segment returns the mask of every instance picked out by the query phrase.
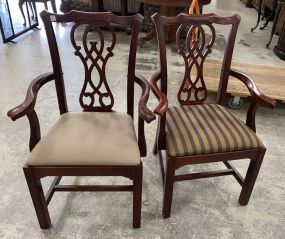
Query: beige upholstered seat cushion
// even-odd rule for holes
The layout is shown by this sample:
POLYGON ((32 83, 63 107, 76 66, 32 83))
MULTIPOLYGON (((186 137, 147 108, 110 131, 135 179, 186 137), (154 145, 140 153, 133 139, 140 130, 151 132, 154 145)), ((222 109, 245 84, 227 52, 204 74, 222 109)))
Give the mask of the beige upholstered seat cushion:
POLYGON ((132 118, 126 114, 114 113, 86 112, 80 113, 64 113, 49 131, 46 136, 42 138, 32 151, 27 161, 27 165, 37 166, 42 165, 118 165, 127 166, 140 164, 140 154, 136 137, 132 118))
POLYGON ((169 156, 173 157, 212 153, 219 152, 226 152, 240 150, 260 148, 263 147, 261 140, 257 137, 255 133, 240 120, 238 119, 222 106, 214 104, 206 104, 200 105, 185 106, 169 108, 166 117, 166 138, 167 152, 169 156))

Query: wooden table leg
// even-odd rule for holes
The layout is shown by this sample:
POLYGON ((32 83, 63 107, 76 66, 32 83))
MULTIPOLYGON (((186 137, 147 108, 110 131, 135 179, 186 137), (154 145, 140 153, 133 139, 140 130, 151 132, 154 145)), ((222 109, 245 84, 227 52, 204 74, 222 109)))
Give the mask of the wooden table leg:
MULTIPOLYGON (((164 35, 165 39, 166 42, 170 42, 175 40, 176 38, 176 27, 174 26, 168 26, 170 27, 165 27, 164 35)), ((146 42, 151 40, 156 37, 156 31, 154 27, 155 26, 152 26, 145 37, 141 37, 139 38, 139 42, 138 44, 142 47, 145 43, 146 42)), ((176 14, 176 7, 166 6, 160 6, 160 14, 164 16, 175 16, 176 14)))
MULTIPOLYGON (((165 37, 165 41, 168 42, 174 41, 176 38, 176 31, 177 27, 175 26, 168 26, 170 27, 165 27, 164 35, 165 37)), ((161 15, 166 16, 175 16, 176 14, 176 7, 173 7, 161 6, 161 15)))
POLYGON ((272 29, 271 32, 270 38, 267 44, 266 45, 267 49, 268 48, 272 40, 273 36, 275 32, 276 25, 278 20, 282 5, 282 4, 278 2, 277 5, 274 18, 273 23, 272 29))
POLYGON ((88 11, 93 12, 100 12, 102 8, 103 2, 102 4, 102 0, 92 0, 92 3, 90 9, 88 9, 88 11))
POLYGON ((145 37, 139 37, 138 44, 142 47, 145 43, 146 42, 151 40, 156 37, 156 31, 154 27, 152 26, 145 37))
POLYGON ((278 43, 274 48, 273 52, 281 59, 285 61, 285 26, 284 24, 282 32, 279 38, 278 43))
POLYGON ((262 5, 264 0, 260 0, 258 8, 258 17, 257 22, 255 27, 251 28, 251 32, 253 32, 258 26, 260 22, 261 14, 262 5))
POLYGON ((51 5, 54 13, 57 13, 56 5, 55 0, 51 0, 51 5))
POLYGON ((276 14, 276 9, 278 4, 278 0, 275 0, 272 10, 271 14, 267 17, 266 21, 262 27, 260 27, 260 30, 262 30, 266 28, 270 20, 272 20, 274 17, 275 12, 276 14))
POLYGON ((127 14, 128 9, 126 8, 128 8, 127 4, 127 0, 121 0, 121 16, 126 16, 127 14))

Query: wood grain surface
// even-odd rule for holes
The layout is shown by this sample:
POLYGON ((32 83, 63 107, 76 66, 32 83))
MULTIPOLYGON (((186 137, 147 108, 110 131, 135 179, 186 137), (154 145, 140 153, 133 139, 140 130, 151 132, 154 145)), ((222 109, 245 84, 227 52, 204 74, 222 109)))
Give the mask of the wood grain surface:
MULTIPOLYGON (((270 66, 260 65, 248 64, 233 62, 231 68, 241 71, 245 73, 252 78, 261 92, 271 98, 283 101, 285 102, 285 69, 270 66)), ((221 66, 221 60, 208 59, 205 63, 205 82, 208 91, 216 92, 218 88, 219 78, 221 66)), ((237 79, 230 77, 227 92, 234 96, 239 96, 246 97, 250 95, 245 85, 237 79)))

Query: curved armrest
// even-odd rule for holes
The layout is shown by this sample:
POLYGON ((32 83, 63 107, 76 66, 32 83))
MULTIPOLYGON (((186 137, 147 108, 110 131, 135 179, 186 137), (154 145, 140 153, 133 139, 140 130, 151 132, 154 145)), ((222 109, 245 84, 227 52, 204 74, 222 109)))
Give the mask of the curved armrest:
POLYGON ((229 74, 234 77, 238 79, 244 83, 248 89, 250 93, 253 98, 253 100, 249 107, 247 114, 246 121, 246 125, 250 127, 256 133, 255 115, 259 104, 270 108, 274 108, 276 105, 276 101, 264 95, 260 92, 252 79, 248 76, 236 70, 230 70, 229 74))
POLYGON ((158 106, 155 108, 154 113, 160 115, 160 116, 164 116, 168 107, 168 100, 165 94, 159 89, 157 85, 157 81, 160 79, 161 75, 160 71, 156 71, 158 72, 153 73, 150 78, 150 85, 153 92, 157 98, 158 98, 159 102, 158 106))
POLYGON ((262 94, 258 89, 254 82, 250 77, 243 73, 239 71, 231 69, 229 73, 230 75, 238 79, 244 83, 249 91, 255 102, 258 104, 269 107, 270 108, 274 108, 276 105, 276 101, 262 94))
POLYGON ((137 75, 135 77, 135 82, 139 84, 141 86, 142 90, 142 94, 139 101, 139 113, 140 117, 146 121, 148 124, 156 118, 152 111, 146 106, 149 97, 150 87, 147 81, 144 77, 137 75))
POLYGON ((34 79, 30 84, 27 91, 26 97, 23 103, 14 108, 9 111, 8 111, 7 115, 14 121, 22 117, 31 113, 34 109, 38 92, 41 87, 46 83, 54 79, 54 74, 52 73, 47 73, 39 76, 34 79))

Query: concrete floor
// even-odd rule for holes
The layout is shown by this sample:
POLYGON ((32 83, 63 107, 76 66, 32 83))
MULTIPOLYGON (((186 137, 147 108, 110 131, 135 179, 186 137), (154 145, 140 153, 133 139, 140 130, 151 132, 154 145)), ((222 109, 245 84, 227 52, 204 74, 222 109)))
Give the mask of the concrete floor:
MULTIPOLYGON (((275 238, 284 238, 285 208, 285 162, 282 158, 285 154, 285 107, 280 102, 275 110, 263 109, 258 110, 256 122, 258 134, 268 149, 248 207, 240 207, 237 201, 240 187, 233 177, 212 178, 179 183, 175 185, 171 219, 164 220, 161 216, 162 196, 162 189, 158 161, 151 151, 155 133, 156 121, 146 126, 146 135, 149 152, 147 157, 142 159, 144 166, 142 220, 142 228, 137 230, 132 229, 132 197, 130 193, 56 193, 49 207, 52 223, 51 230, 41 230, 38 225, 22 169, 28 154, 29 125, 26 118, 13 122, 6 117, 6 111, 23 101, 29 82, 36 76, 51 70, 51 65, 45 33, 41 30, 32 32, 18 38, 18 44, 0 44, 0 78, 1 82, 0 95, 1 122, 0 127, 0 238, 151 238, 275 238)), ((284 63, 273 54, 272 49, 276 42, 277 36, 273 41, 269 50, 264 47, 267 41, 269 28, 262 32, 258 30, 254 33, 250 33, 250 27, 254 26, 257 14, 253 9, 246 9, 240 0, 216 0, 209 6, 205 7, 204 12, 215 12, 224 16, 239 13, 242 17, 234 55, 234 61, 282 67, 284 63)), ((67 96, 70 110, 81 110, 78 101, 79 91, 82 83, 80 67, 72 63, 73 53, 66 42, 69 25, 57 25, 57 36, 63 40, 59 47, 63 53, 67 96)), ((126 69, 128 41, 128 37, 122 33, 118 39, 123 43, 114 54, 121 60, 113 62, 109 71, 110 84, 117 100, 116 110, 125 110, 125 74, 122 70, 126 69)), ((49 84, 40 91, 36 108, 39 115, 43 135, 58 116, 55 90, 53 84, 49 84)), ((150 42, 138 51, 137 72, 148 78, 153 71, 157 69, 157 48, 155 42, 150 42)), ((129 181, 122 178, 117 179, 111 178, 102 179, 70 177, 62 180, 66 183, 121 183, 129 181)), ((170 79, 180 76, 182 68, 177 67, 178 59, 171 50, 174 45, 170 45, 170 79)), ((220 29, 217 33, 218 37, 216 49, 213 53, 213 58, 221 58, 221 47, 225 41, 224 30, 220 29)), ((180 172, 190 172, 224 167, 219 164, 183 168, 180 172)), ((248 104, 247 100, 239 110, 233 112, 244 120, 248 104)), ((179 82, 171 81, 169 89, 173 94, 172 101, 179 82)), ((249 161, 234 163, 244 173, 249 161)), ((148 106, 153 109, 157 103, 151 95, 148 106)), ((46 189, 51 180, 47 178, 42 181, 46 189)), ((209 101, 214 101, 215 94, 210 94, 209 101)))

